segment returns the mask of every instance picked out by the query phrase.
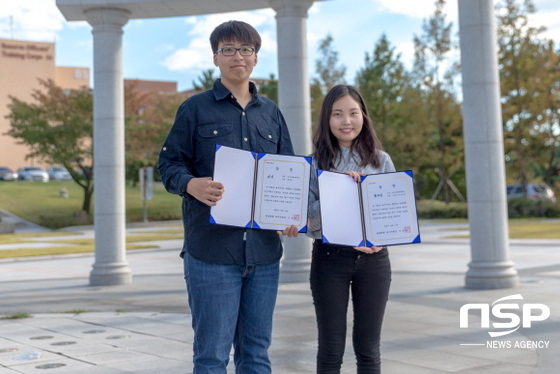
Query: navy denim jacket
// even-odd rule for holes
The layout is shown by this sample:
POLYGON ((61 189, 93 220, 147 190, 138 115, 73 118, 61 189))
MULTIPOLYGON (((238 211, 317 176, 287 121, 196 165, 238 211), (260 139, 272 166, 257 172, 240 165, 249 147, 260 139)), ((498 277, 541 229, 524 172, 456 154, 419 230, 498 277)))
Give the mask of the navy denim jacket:
POLYGON ((185 239, 181 255, 187 252, 197 259, 211 263, 222 264, 253 265, 273 263, 282 257, 282 248, 279 236, 275 231, 247 229, 213 224, 209 223, 210 207, 186 193, 186 186, 189 180, 195 177, 212 177, 216 144, 250 151, 293 155, 293 149, 285 120, 274 102, 258 95, 255 85, 251 82, 250 89, 253 97, 249 104, 243 109, 230 92, 218 78, 212 89, 195 95, 183 102, 179 108, 173 125, 159 155, 158 168, 162 181, 167 191, 183 197, 182 205, 185 239))

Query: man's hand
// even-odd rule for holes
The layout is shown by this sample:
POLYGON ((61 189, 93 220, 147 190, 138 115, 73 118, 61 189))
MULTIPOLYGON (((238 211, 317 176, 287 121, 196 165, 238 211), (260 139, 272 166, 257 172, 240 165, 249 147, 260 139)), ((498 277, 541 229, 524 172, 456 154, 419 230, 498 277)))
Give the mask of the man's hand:
POLYGON ((282 231, 278 231, 276 232, 280 235, 284 235, 290 237, 297 237, 298 235, 298 229, 295 225, 291 225, 282 231))
POLYGON ((362 247, 352 247, 355 249, 359 251, 363 252, 367 254, 372 254, 380 251, 385 248, 387 247, 383 246, 379 246, 365 247, 360 246, 362 247))
POLYGON ((198 200, 209 206, 215 206, 222 197, 224 190, 224 186, 219 182, 212 181, 212 179, 208 177, 203 178, 192 178, 187 184, 186 188, 186 192, 198 200))

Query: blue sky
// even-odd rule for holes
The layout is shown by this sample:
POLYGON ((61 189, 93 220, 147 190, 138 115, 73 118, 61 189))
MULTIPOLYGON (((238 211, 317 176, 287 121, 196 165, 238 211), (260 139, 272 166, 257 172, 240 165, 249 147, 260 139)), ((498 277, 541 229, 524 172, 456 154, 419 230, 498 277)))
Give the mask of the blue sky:
MULTIPOLYGON (((131 20, 124 26, 123 47, 124 78, 173 81, 177 82, 179 90, 189 89, 205 69, 214 68, 208 38, 213 28, 221 22, 232 19, 244 20, 255 26, 263 38, 263 46, 259 54, 259 62, 252 75, 256 78, 267 78, 273 72, 277 77, 276 32, 275 12, 270 9, 248 12, 228 13, 205 16, 131 20)), ((357 72, 364 64, 366 52, 371 53, 376 42, 384 32, 410 68, 413 52, 413 35, 420 35, 423 21, 435 11, 434 0, 327 0, 317 2, 310 8, 307 27, 309 74, 314 77, 318 43, 329 34, 333 37, 333 48, 339 52, 339 63, 347 67, 346 81, 353 84, 357 72)), ((91 27, 85 22, 67 22, 57 8, 54 0, 0 0, 0 38, 52 42, 56 42, 56 65, 63 66, 93 67, 91 27)), ((537 26, 545 26, 548 30, 544 36, 560 43, 560 3, 556 0, 533 0, 538 12, 532 17, 532 23, 537 26)), ((445 10, 449 19, 457 28, 457 0, 449 0, 445 10)))

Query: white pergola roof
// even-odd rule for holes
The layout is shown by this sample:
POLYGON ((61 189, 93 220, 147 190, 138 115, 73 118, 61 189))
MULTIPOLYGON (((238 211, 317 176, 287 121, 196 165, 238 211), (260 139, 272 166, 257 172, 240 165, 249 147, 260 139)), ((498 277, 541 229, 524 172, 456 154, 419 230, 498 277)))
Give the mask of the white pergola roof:
POLYGON ((200 15, 218 13, 252 10, 266 8, 270 7, 270 0, 156 0, 56 0, 56 4, 64 16, 69 21, 74 21, 85 20, 84 11, 95 8, 111 8, 126 9, 131 13, 129 19, 200 15))

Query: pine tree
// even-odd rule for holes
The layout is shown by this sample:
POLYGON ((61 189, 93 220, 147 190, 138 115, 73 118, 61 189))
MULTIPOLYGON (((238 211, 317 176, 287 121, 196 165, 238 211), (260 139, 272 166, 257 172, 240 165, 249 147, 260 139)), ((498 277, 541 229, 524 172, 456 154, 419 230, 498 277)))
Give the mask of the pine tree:
POLYGON ((528 16, 536 11, 532 1, 505 0, 497 5, 498 21, 498 54, 500 70, 501 91, 505 141, 506 165, 510 178, 521 184, 526 194, 526 184, 539 175, 551 184, 557 176, 560 161, 559 157, 560 135, 558 108, 560 107, 560 69, 558 52, 554 52, 554 44, 539 37, 545 31, 545 27, 534 27, 529 24, 528 16))
POLYGON ((419 36, 414 35, 415 59, 412 73, 418 86, 426 112, 426 123, 417 129, 419 133, 423 132, 426 142, 425 152, 432 158, 431 169, 424 170, 433 176, 435 180, 439 180, 434 198, 442 187, 443 198, 446 203, 451 202, 452 190, 462 199, 461 195, 456 192, 455 185, 452 181, 454 175, 463 168, 464 150, 462 139, 462 123, 460 109, 455 93, 455 78, 458 73, 457 63, 454 62, 457 43, 452 36, 452 23, 446 21, 446 15, 443 10, 446 0, 437 0, 435 13, 424 21, 422 29, 424 33, 419 36))

